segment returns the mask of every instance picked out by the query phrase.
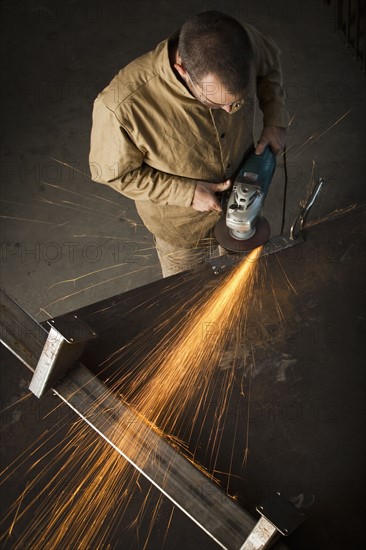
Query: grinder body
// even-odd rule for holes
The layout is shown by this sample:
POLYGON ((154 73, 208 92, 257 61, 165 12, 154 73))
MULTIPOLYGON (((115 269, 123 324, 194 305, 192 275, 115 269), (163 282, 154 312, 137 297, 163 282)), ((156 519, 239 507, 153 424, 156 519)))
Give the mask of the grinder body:
POLYGON ((220 220, 215 229, 215 237, 223 247, 235 252, 247 250, 260 245, 268 239, 270 230, 268 222, 260 216, 264 201, 269 189, 276 166, 276 157, 268 146, 260 156, 252 152, 244 162, 234 183, 228 199, 225 219, 220 220))
POLYGON ((235 181, 243 181, 260 186, 265 197, 267 195, 273 176, 276 166, 276 157, 268 145, 264 150, 262 154, 258 155, 253 151, 244 161, 243 164, 235 181))

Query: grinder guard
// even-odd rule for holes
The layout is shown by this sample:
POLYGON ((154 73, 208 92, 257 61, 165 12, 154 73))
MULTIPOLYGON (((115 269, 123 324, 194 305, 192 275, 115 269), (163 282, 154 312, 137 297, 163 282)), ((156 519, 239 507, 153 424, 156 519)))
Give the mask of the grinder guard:
POLYGON ((262 208, 264 197, 260 187, 256 185, 248 184, 243 181, 237 181, 234 183, 229 200, 226 215, 226 226, 229 228, 231 236, 238 239, 250 239, 255 233, 255 223, 258 215, 262 208))

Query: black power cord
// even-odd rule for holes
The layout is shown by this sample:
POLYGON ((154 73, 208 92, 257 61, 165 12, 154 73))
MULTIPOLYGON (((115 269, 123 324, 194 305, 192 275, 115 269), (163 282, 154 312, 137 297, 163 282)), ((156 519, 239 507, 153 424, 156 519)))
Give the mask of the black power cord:
POLYGON ((286 145, 284 146, 283 155, 284 179, 283 203, 282 206, 282 219, 281 226, 280 235, 284 235, 283 234, 285 223, 286 206, 287 198, 288 176, 287 166, 286 145))

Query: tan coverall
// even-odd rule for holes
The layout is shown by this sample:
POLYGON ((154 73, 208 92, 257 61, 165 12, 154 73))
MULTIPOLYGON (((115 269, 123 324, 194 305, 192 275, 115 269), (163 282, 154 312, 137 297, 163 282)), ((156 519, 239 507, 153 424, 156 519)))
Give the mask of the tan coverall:
POLYGON ((245 99, 235 104, 230 113, 222 109, 210 109, 196 99, 176 77, 169 60, 169 49, 177 38, 177 34, 159 44, 156 49, 134 60, 120 71, 106 88, 99 94, 94 103, 90 158, 90 167, 93 180, 107 185, 135 201, 137 210, 145 225, 156 238, 158 253, 166 275, 188 268, 202 258, 201 252, 213 227, 221 215, 217 212, 198 212, 191 206, 197 180, 218 183, 229 179, 238 169, 246 153, 253 145, 254 106, 257 97, 264 117, 263 126, 287 127, 288 114, 284 105, 279 52, 273 41, 249 25, 244 25, 252 43, 255 59, 255 71, 245 99))

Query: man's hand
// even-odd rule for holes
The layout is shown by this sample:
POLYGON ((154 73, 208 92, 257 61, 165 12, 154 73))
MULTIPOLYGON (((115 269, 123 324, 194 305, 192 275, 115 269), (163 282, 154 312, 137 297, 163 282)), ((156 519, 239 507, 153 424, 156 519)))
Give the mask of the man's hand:
POLYGON ((219 183, 209 183, 198 180, 192 203, 192 207, 196 210, 201 212, 212 211, 216 211, 221 212, 222 210, 220 203, 215 193, 218 192, 222 192, 226 190, 230 187, 231 181, 227 179, 225 182, 219 183))
POLYGON ((277 155, 284 150, 285 144, 285 129, 280 127, 272 126, 268 126, 263 129, 261 136, 255 150, 256 155, 262 154, 267 145, 269 145, 273 153, 277 155))

